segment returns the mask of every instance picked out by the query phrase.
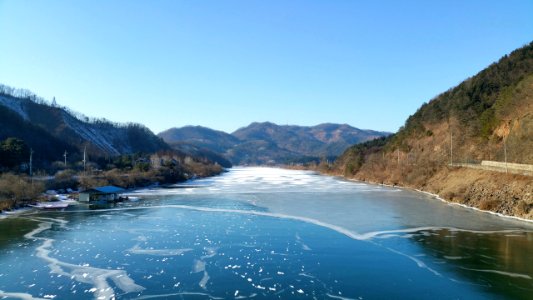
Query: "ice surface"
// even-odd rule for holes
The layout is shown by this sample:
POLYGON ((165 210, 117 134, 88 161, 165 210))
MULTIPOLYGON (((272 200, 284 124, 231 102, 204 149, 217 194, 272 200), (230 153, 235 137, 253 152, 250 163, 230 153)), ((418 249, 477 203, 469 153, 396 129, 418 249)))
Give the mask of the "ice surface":
MULTIPOLYGON (((27 248, 34 260, 42 262, 42 266, 29 266, 37 272, 27 271, 18 289, 5 285, 10 274, 0 274, 0 290, 21 291, 22 297, 27 297, 50 282, 56 282, 53 290, 42 291, 38 296, 53 295, 63 299, 61 291, 70 288, 76 297, 149 299, 154 298, 288 298, 292 297, 345 299, 378 298, 384 290, 383 285, 396 287, 387 295, 408 297, 415 291, 452 291, 443 298, 467 295, 482 297, 476 284, 482 281, 488 286, 495 284, 485 280, 489 276, 513 280, 522 288, 529 288, 523 282, 533 280, 528 268, 510 261, 508 269, 498 265, 498 253, 510 254, 509 250, 496 247, 486 251, 462 242, 477 238, 488 243, 497 238, 524 241, 533 236, 529 224, 449 205, 425 194, 394 188, 371 185, 318 175, 312 172, 261 168, 238 168, 221 176, 187 183, 175 188, 144 189, 137 192, 144 199, 130 205, 95 211, 40 212, 26 217, 38 223, 27 231, 25 245, 16 242, 14 252, 27 248)), ((11 254, 12 260, 8 264, 0 262, 2 268, 25 265, 16 254, 11 254)))
POLYGON ((225 298, 213 296, 209 294, 205 293, 195 292, 179 292, 177 293, 162 294, 154 295, 146 295, 135 298, 140 300, 147 299, 170 299, 176 297, 199 296, 204 297, 205 297, 209 299, 218 300, 223 299, 225 298))
MULTIPOLYGON (((454 228, 460 230, 483 231, 517 229, 533 230, 533 224, 505 218, 442 202, 435 197, 427 194, 409 190, 350 181, 337 177, 317 176, 316 172, 257 167, 259 168, 235 168, 221 176, 186 183, 186 186, 197 186, 197 188, 156 189, 138 190, 135 194, 168 196, 193 195, 204 196, 215 195, 219 197, 223 196, 250 204, 254 209, 292 218, 300 218, 334 226, 338 229, 372 237, 388 232, 403 233, 432 228, 454 228)), ((192 206, 198 204, 190 201, 192 206)))
POLYGON ((133 254, 149 255, 160 256, 172 256, 181 255, 185 253, 194 250, 190 248, 178 249, 143 249, 139 247, 139 244, 137 244, 131 248, 126 251, 133 254))
POLYGON ((524 274, 520 274, 516 273, 508 272, 497 270, 490 270, 478 269, 466 268, 462 267, 462 269, 479 272, 490 273, 498 274, 500 275, 507 276, 515 278, 522 278, 531 280, 532 278, 531 276, 524 274))
POLYGON ((17 299, 28 300, 44 300, 47 298, 42 298, 34 297, 30 294, 17 292, 5 292, 1 290, 0 291, 0 297, 5 298, 17 299))
POLYGON ((35 218, 35 221, 40 221, 39 226, 34 230, 26 234, 25 238, 32 240, 39 240, 43 243, 36 248, 36 256, 47 262, 51 272, 63 276, 67 276, 72 278, 79 282, 91 284, 94 286, 94 294, 96 299, 112 299, 116 294, 107 281, 110 280, 114 282, 118 288, 127 293, 138 291, 142 291, 144 288, 138 285, 129 277, 125 271, 121 270, 113 270, 96 268, 85 265, 78 265, 64 262, 50 256, 54 239, 37 236, 44 231, 51 229, 53 224, 64 226, 68 222, 62 219, 40 218, 35 218))
MULTIPOLYGON (((339 296, 337 295, 327 294, 325 295, 333 299, 348 300, 356 300, 355 298, 351 298, 339 296)), ((362 297, 358 299, 363 299, 362 297)))

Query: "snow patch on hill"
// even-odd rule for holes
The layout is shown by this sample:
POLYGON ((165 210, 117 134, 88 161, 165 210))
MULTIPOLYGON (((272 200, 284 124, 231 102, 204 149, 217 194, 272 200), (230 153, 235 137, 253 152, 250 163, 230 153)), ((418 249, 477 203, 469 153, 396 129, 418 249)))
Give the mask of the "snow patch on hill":
POLYGON ((120 153, 112 144, 107 137, 106 137, 100 132, 91 127, 89 124, 85 124, 81 122, 66 112, 63 112, 63 118, 66 124, 81 137, 95 145, 102 150, 110 154, 115 155, 119 155, 120 153))
POLYGON ((29 118, 26 112, 23 108, 23 106, 20 100, 18 99, 13 99, 15 98, 0 95, 0 104, 5 106, 20 115, 24 120, 28 121, 30 119, 29 118))

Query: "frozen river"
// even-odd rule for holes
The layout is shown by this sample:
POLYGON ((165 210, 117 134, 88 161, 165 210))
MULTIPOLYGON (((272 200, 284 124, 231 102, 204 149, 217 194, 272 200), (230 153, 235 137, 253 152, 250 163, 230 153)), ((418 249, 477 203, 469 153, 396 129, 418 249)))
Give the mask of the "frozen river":
POLYGON ((235 168, 223 175, 166 188, 140 190, 132 194, 143 199, 105 210, 86 210, 80 207, 64 212, 34 212, 0 220, 0 297, 19 299, 166 299, 265 299, 533 299, 533 224, 500 217, 444 203, 428 195, 400 189, 353 182, 308 172, 265 168, 235 168))

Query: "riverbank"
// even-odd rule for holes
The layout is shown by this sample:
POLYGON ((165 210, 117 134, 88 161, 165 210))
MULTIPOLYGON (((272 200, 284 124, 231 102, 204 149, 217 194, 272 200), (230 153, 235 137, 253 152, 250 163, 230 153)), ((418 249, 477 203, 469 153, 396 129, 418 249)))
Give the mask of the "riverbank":
POLYGON ((152 170, 145 172, 134 172, 126 173, 116 169, 102 173, 98 175, 79 175, 73 172, 64 172, 59 174, 44 181, 32 180, 28 176, 4 173, 6 174, 0 174, 0 215, 5 215, 5 211, 9 213, 26 208, 30 205, 34 205, 38 203, 46 203, 60 194, 73 198, 77 198, 77 191, 83 190, 94 187, 112 185, 121 187, 130 190, 148 187, 154 185, 160 185, 179 183, 192 179, 210 177, 218 175, 226 171, 218 165, 211 165, 211 166, 200 168, 196 168, 196 172, 184 173, 186 172, 170 172, 173 170, 165 169, 152 170), (65 192, 67 190, 76 192, 69 193, 65 192))
POLYGON ((347 179, 382 185, 406 188, 430 194, 445 202, 507 217, 516 218, 525 221, 533 222, 533 177, 524 175, 511 174, 482 170, 457 167, 444 167, 434 173, 428 178, 414 177, 408 172, 402 176, 401 170, 387 170, 377 171, 365 166, 354 175, 347 176, 336 169, 325 166, 306 167, 298 166, 283 166, 288 169, 313 170, 325 175, 339 176, 347 179))
POLYGON ((307 168, 324 174, 338 176, 348 179, 383 185, 407 188, 430 194, 445 202, 455 204, 485 212, 493 213, 502 216, 511 217, 526 221, 533 222, 533 178, 529 176, 510 174, 504 174, 497 172, 457 167, 444 167, 425 180, 415 180, 407 174, 402 177, 399 172, 381 173, 376 173, 363 169, 353 176, 347 176, 337 171, 326 168, 307 168))
MULTIPOLYGON (((434 193, 422 190, 415 188, 395 185, 380 183, 370 181, 366 181, 350 178, 346 178, 345 176, 339 176, 341 177, 346 179, 350 181, 359 182, 365 182, 370 184, 374 184, 387 187, 401 188, 402 189, 411 190, 431 196, 440 201, 452 205, 456 205, 481 212, 499 216, 499 217, 508 218, 520 221, 533 223, 533 219, 529 219, 521 217, 510 215, 503 214, 501 213, 488 210, 484 210, 476 207, 471 206, 458 202, 454 202, 443 198, 439 195, 434 193)), ((327 173, 320 173, 326 175, 331 175, 327 173)), ((340 175, 332 175, 334 176, 338 176, 340 175)))

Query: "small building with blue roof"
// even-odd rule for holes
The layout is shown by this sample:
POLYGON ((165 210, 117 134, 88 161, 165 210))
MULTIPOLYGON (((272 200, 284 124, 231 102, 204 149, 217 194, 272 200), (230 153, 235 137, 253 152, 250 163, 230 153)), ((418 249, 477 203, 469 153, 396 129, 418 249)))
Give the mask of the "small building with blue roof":
POLYGON ((79 193, 79 201, 88 203, 91 202, 115 202, 119 200, 119 194, 125 191, 125 190, 119 187, 113 186, 103 186, 101 187, 97 187, 89 189, 79 193))

